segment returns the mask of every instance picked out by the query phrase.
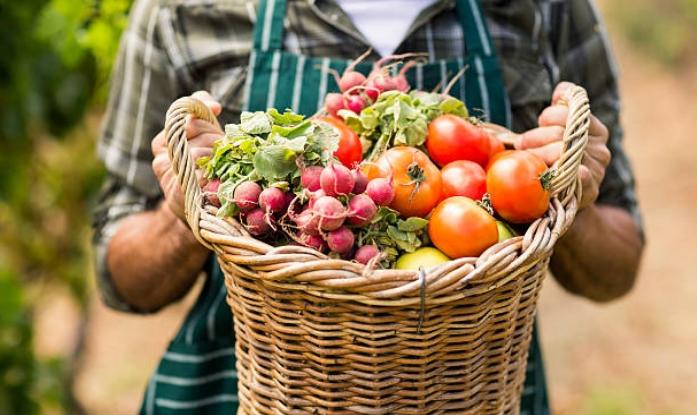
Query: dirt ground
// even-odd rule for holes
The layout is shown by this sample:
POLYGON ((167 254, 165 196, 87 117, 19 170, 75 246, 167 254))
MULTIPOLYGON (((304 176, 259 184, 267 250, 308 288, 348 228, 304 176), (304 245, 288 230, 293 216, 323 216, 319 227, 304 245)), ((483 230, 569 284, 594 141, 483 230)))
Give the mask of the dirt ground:
MULTIPOLYGON (((540 306, 541 326, 554 414, 637 414, 691 414, 697 406, 697 326, 694 321, 697 310, 697 272, 692 268, 691 255, 697 246, 697 219, 692 204, 697 202, 697 147, 694 140, 697 127, 697 107, 693 101, 697 93, 697 73, 673 75, 616 42, 621 72, 627 150, 636 170, 639 196, 643 212, 648 243, 638 284, 629 296, 611 304, 597 305, 565 293, 551 278, 546 282, 540 306)), ((130 316, 109 311, 96 300, 92 304, 84 368, 78 379, 78 395, 91 413, 105 415, 134 414, 137 410, 146 380, 191 302, 190 298, 156 315, 144 317, 130 316)), ((74 313, 73 307, 57 295, 39 318, 39 346, 44 354, 58 353, 68 347, 74 313)))

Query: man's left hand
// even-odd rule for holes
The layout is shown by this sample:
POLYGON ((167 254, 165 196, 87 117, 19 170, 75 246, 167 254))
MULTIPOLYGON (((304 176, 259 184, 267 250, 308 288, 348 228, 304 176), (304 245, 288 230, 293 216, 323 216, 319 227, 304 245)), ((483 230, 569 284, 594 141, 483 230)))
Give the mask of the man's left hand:
MULTIPOLYGON (((550 166, 559 158, 562 150, 562 139, 568 113, 568 107, 560 102, 565 91, 574 84, 567 82, 563 82, 557 85, 553 94, 551 105, 542 112, 538 119, 538 127, 523 133, 515 144, 516 149, 527 150, 541 157, 550 166)), ((609 135, 607 127, 596 117, 591 115, 591 120, 589 128, 589 139, 579 171, 582 185, 582 197, 579 204, 579 210, 584 208, 594 203, 599 193, 599 188, 605 174, 605 170, 611 159, 611 154, 607 146, 609 135)))

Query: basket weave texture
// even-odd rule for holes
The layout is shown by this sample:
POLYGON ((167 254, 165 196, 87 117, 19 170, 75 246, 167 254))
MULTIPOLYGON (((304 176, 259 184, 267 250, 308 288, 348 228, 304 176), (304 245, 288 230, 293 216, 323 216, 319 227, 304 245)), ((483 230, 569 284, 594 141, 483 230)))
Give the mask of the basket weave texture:
POLYGON ((551 182, 552 201, 546 215, 532 223, 525 234, 495 245, 476 258, 460 258, 425 271, 397 270, 376 270, 354 262, 332 259, 312 249, 295 246, 274 247, 251 237, 235 219, 216 217, 216 207, 205 204, 188 148, 184 126, 189 115, 217 123, 214 116, 200 101, 190 97, 178 99, 168 110, 165 129, 170 158, 183 190, 188 223, 200 242, 214 251, 225 274, 228 301, 234 317, 240 405, 239 414, 516 414, 519 404, 537 299, 555 243, 573 221, 581 194, 577 172, 587 142, 590 111, 585 89, 573 86, 563 97, 570 110, 563 138, 564 147, 551 182))

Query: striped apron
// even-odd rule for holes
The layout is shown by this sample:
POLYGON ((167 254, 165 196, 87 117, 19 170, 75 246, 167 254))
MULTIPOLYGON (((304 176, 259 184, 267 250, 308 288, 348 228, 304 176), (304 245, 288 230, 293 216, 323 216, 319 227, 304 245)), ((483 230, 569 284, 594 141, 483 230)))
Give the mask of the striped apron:
MULTIPOLYGON (((207 264, 207 279, 200 295, 177 335, 172 341, 147 386, 140 414, 217 415, 236 413, 238 404, 234 349, 235 343, 231 313, 225 299, 224 277, 216 261, 212 257, 207 264)), ((246 110, 264 110, 270 107, 289 108, 306 115, 313 114, 322 106, 326 92, 334 92, 339 89, 328 68, 342 72, 350 62, 344 60, 297 55, 283 50, 283 27, 286 5, 284 0, 260 0, 244 99, 246 110)), ((445 83, 466 65, 465 75, 459 79, 451 89, 450 94, 464 100, 473 113, 495 123, 511 127, 510 108, 497 58, 478 0, 456 0, 456 9, 464 34, 465 58, 456 60, 436 60, 415 66, 407 74, 410 84, 417 89, 430 90, 445 83)), ((528 368, 521 406, 521 414, 545 415, 548 411, 545 380, 537 334, 535 329, 529 357, 528 368)), ((365 73, 369 72, 371 63, 363 63, 357 69, 365 73)))

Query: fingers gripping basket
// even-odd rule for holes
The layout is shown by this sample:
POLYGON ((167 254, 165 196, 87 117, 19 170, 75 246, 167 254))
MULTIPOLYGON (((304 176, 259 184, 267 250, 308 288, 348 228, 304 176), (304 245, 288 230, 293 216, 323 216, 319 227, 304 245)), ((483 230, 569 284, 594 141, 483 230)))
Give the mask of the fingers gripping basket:
POLYGON ((424 272, 397 270, 371 270, 357 263, 330 259, 317 251, 297 246, 274 247, 252 238, 236 220, 217 218, 214 206, 205 205, 188 149, 184 127, 187 114, 214 122, 215 118, 200 101, 185 97, 172 104, 166 118, 166 135, 173 167, 185 194, 187 220, 199 241, 215 252, 226 276, 227 300, 234 314, 241 414, 488 414, 517 413, 538 294, 555 242, 572 223, 580 196, 577 172, 587 140, 590 111, 585 91, 578 87, 568 90, 564 99, 570 110, 563 139, 564 148, 551 183, 552 202, 546 215, 532 224, 525 234, 493 246, 477 258, 459 258, 424 272))

